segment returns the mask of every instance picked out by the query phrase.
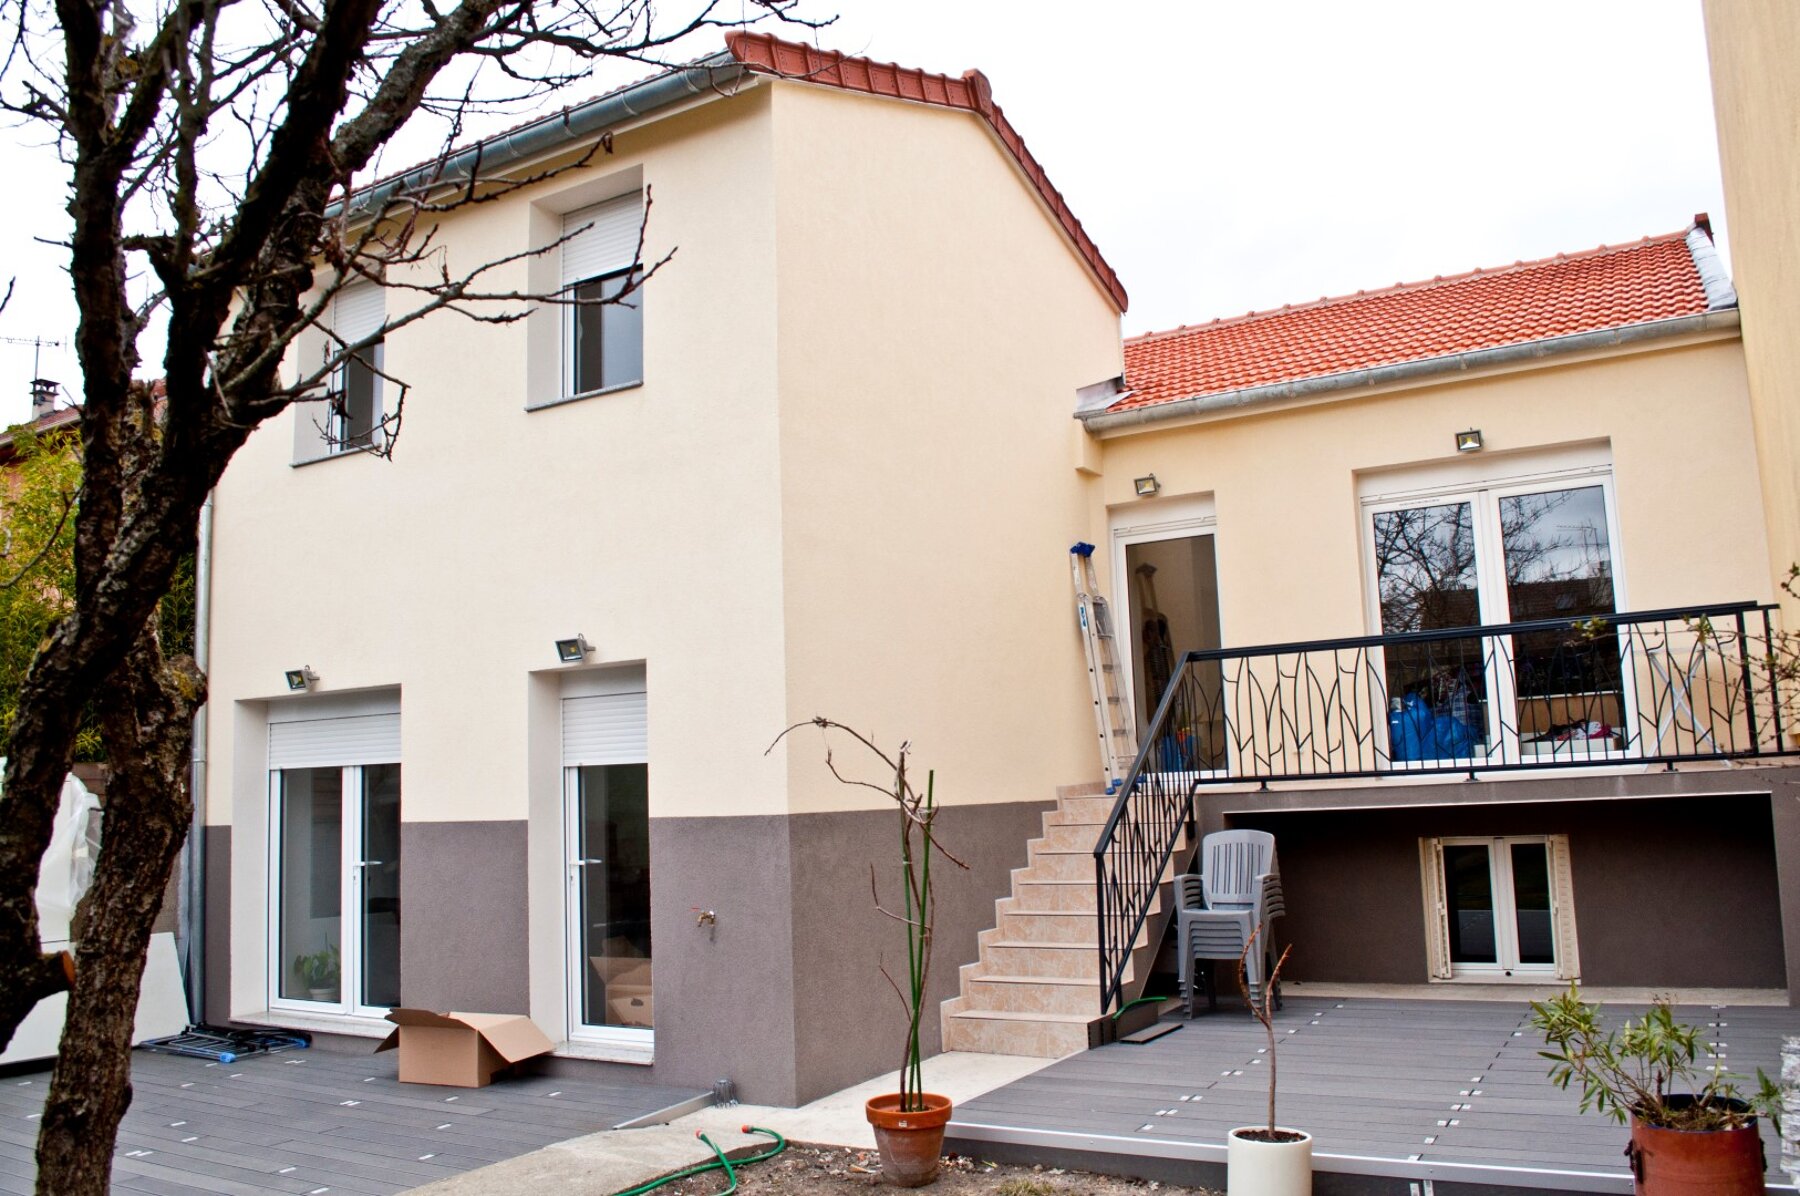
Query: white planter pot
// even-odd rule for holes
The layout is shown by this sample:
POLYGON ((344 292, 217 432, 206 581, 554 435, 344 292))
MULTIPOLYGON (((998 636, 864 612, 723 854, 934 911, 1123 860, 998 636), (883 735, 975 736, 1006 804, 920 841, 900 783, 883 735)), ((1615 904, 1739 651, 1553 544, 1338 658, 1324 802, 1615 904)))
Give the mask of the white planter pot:
POLYGON ((1240 1137, 1242 1132, 1266 1127, 1243 1127, 1232 1131, 1228 1138, 1228 1196, 1310 1196, 1312 1189, 1312 1137, 1306 1133, 1294 1142, 1273 1143, 1240 1137))

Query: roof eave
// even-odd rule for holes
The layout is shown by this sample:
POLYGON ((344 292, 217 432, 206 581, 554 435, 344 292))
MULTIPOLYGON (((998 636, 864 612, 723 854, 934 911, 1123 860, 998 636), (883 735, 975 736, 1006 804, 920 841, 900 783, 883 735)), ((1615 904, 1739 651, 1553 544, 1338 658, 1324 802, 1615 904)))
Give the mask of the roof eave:
POLYGON ((1232 413, 1341 392, 1426 381, 1444 376, 1522 364, 1537 360, 1619 348, 1673 337, 1735 330, 1740 324, 1736 307, 1725 307, 1689 315, 1374 367, 1207 394, 1129 409, 1074 413, 1088 432, 1096 433, 1189 418, 1232 413))

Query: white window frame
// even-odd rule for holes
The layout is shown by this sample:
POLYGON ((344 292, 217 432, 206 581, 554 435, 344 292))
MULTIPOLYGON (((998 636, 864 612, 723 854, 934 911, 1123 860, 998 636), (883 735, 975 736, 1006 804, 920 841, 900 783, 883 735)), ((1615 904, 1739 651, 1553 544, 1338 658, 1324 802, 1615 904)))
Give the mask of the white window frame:
POLYGON ((281 854, 283 772, 303 769, 271 769, 268 773, 268 955, 268 1008, 328 1016, 384 1018, 391 1007, 365 1005, 356 998, 362 989, 362 902, 365 879, 363 829, 363 765, 342 767, 342 839, 340 845, 340 1000, 334 1003, 281 997, 280 988, 286 965, 281 933, 281 904, 284 891, 281 854))
MULTIPOLYGON (((1410 488, 1382 487, 1378 493, 1365 493, 1361 503, 1360 528, 1364 559, 1366 616, 1372 635, 1383 635, 1374 521, 1377 514, 1464 502, 1470 505, 1476 560, 1478 624, 1487 625, 1511 622, 1498 508, 1502 498, 1599 486, 1605 508, 1615 614, 1629 611, 1612 467, 1609 459, 1603 463, 1569 465, 1496 477, 1474 474, 1410 488)), ((1516 683, 1510 670, 1492 669, 1489 679, 1485 753, 1451 759, 1408 761, 1409 771, 1431 768, 1475 768, 1494 760, 1523 760, 1536 753, 1526 745, 1502 742, 1502 713, 1512 712, 1511 722, 1518 722, 1516 683)), ((1621 735, 1627 732, 1636 714, 1634 670, 1621 668, 1621 735)), ((1612 761, 1629 762, 1635 752, 1629 748, 1590 747, 1579 754, 1567 753, 1570 762, 1612 761)), ((1378 650, 1372 663, 1385 674, 1385 661, 1378 650)))
POLYGON ((1449 836, 1421 839, 1421 859, 1424 870, 1428 969, 1432 979, 1486 983, 1538 983, 1579 978, 1579 961, 1567 835, 1554 834, 1492 836, 1449 836), (1496 963, 1462 963, 1451 960, 1448 930, 1448 883, 1442 849, 1454 846, 1486 846, 1495 925, 1496 963), (1541 844, 1545 850, 1550 889, 1553 960, 1551 964, 1523 964, 1518 962, 1517 917, 1513 885, 1511 849, 1516 844, 1541 844))
MULTIPOLYGON (((655 1027, 593 1026, 584 1021, 583 983, 589 963, 582 943, 580 872, 580 769, 591 763, 648 765, 647 739, 648 699, 645 671, 641 666, 625 666, 572 674, 564 679, 557 710, 560 721, 570 699, 611 695, 636 695, 644 704, 646 738, 643 750, 634 749, 625 756, 570 763, 566 741, 563 748, 562 785, 563 940, 564 1008, 570 1043, 597 1057, 621 1062, 646 1063, 654 1061, 655 1027)), ((652 917, 655 909, 655 887, 652 883, 652 917)))
POLYGON ((345 345, 355 343, 371 332, 382 328, 386 320, 385 289, 374 282, 364 281, 346 285, 333 300, 333 350, 344 355, 333 375, 333 393, 339 397, 339 402, 326 408, 323 433, 325 457, 373 451, 385 447, 384 402, 385 335, 356 354, 345 353, 345 345), (347 401, 353 356, 361 356, 370 368, 372 390, 369 434, 369 444, 352 444, 347 401), (367 320, 377 302, 381 307, 371 326, 367 320))
MULTIPOLYGON (((1136 654, 1130 644, 1137 631, 1127 625, 1131 608, 1127 551, 1128 546, 1202 536, 1212 536, 1215 568, 1222 579, 1222 551, 1214 500, 1209 496, 1142 502, 1113 510, 1109 523, 1114 625, 1124 679, 1124 697, 1132 722, 1132 739, 1142 749, 1136 727, 1138 694, 1136 654)), ((1236 750, 1227 734, 1226 754, 1220 769, 1181 775, 1185 777, 1224 777, 1236 767, 1236 750)), ((1218 595, 1221 642, 1225 642, 1226 625, 1224 592, 1221 584, 1218 595)))

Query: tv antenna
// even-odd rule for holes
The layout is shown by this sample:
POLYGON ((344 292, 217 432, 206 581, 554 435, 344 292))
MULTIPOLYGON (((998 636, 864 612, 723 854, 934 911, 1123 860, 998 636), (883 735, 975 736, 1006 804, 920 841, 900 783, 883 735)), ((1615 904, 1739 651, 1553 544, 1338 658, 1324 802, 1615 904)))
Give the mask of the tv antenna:
POLYGON ((41 376, 40 364, 41 360, 41 351, 43 347, 60 348, 65 347, 65 342, 37 337, 29 338, 5 336, 0 336, 0 343, 34 346, 33 379, 41 376))

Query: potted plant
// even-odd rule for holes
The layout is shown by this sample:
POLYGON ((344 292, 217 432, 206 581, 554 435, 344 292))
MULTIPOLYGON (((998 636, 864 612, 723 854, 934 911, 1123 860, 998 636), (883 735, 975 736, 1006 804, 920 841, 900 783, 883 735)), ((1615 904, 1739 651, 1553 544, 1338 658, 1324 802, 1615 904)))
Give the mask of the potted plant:
POLYGON ((1740 1079, 1716 1064, 1707 1070, 1695 1067, 1701 1031, 1676 1021, 1667 999, 1656 1000, 1641 1020, 1626 1019, 1618 1029, 1602 1030, 1599 1005, 1584 1002, 1575 984, 1567 992, 1549 1001, 1532 1003, 1532 1024, 1545 1035, 1547 1049, 1538 1052, 1551 1061, 1549 1078, 1561 1088, 1580 1082, 1582 1112, 1597 1110, 1631 1126, 1631 1140, 1626 1149, 1639 1196, 1672 1196, 1677 1193, 1704 1192, 1712 1196, 1754 1196, 1764 1191, 1764 1163, 1757 1116, 1765 1115, 1780 1133, 1781 1089, 1758 1068, 1758 1090, 1747 1095, 1739 1091, 1740 1079))
POLYGON ((340 957, 338 949, 335 945, 328 945, 317 952, 299 955, 294 962, 295 970, 308 989, 310 998, 315 1001, 336 1003, 339 999, 340 957))
POLYGON ((1259 1001, 1251 994, 1246 977, 1246 960, 1252 950, 1259 950, 1260 927, 1253 931, 1238 962, 1237 981, 1250 1012, 1263 1027, 1268 1039, 1268 1115, 1266 1125, 1235 1128, 1228 1135, 1228 1191, 1266 1196, 1310 1196, 1312 1188, 1312 1135, 1278 1125, 1276 1107, 1277 1077, 1277 1040, 1273 1020, 1276 987, 1292 946, 1285 947, 1266 978, 1259 1001))
POLYGON ((903 742, 892 757, 861 732, 820 716, 785 729, 775 743, 800 726, 813 725, 828 735, 835 731, 848 736, 879 761, 888 775, 880 784, 840 773, 828 745, 824 763, 839 782, 887 794, 898 811, 902 906, 897 911, 881 904, 875 865, 870 868, 871 891, 878 912, 905 927, 907 951, 905 974, 897 979, 882 962, 879 969, 898 996, 905 1013, 906 1031, 897 1091, 869 1099, 864 1107, 880 1152, 883 1179, 897 1187, 917 1187, 932 1183, 937 1177, 945 1128, 953 1110, 950 1098, 923 1091, 920 1032, 930 970, 935 909, 932 869, 934 851, 958 867, 968 867, 935 840, 935 772, 929 772, 922 793, 908 777, 909 744, 903 742))

